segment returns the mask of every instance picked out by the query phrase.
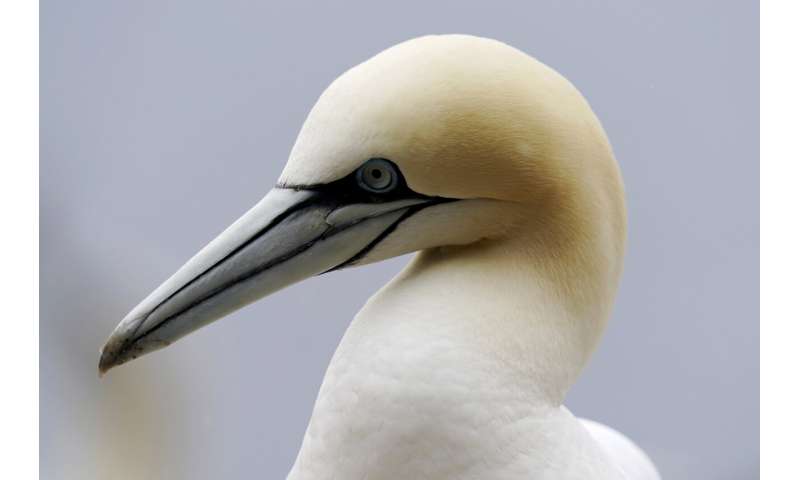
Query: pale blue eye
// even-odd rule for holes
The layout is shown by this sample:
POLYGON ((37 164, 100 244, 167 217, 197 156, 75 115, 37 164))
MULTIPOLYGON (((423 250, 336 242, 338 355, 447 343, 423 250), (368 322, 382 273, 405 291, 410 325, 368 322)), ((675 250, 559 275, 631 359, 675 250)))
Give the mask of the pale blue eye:
POLYGON ((359 169, 356 176, 359 186, 364 189, 373 193, 385 193, 394 189, 397 185, 398 180, 398 175, 393 164, 385 159, 377 158, 373 158, 364 163, 359 169))

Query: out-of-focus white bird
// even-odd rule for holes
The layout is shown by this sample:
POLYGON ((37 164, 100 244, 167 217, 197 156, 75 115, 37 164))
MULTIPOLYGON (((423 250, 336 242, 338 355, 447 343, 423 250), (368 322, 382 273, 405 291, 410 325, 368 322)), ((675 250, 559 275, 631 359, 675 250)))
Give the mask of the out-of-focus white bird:
POLYGON ((280 180, 266 197, 192 259, 132 311, 113 332, 101 355, 100 372, 159 348, 259 298, 312 275, 420 250, 408 267, 370 299, 351 324, 331 362, 290 479, 658 479, 657 472, 644 453, 622 435, 600 424, 576 419, 561 403, 601 337, 615 296, 624 253, 626 222, 622 183, 614 156, 601 126, 585 99, 565 78, 533 58, 498 41, 460 35, 421 37, 395 46, 344 73, 322 95, 305 122, 280 180))

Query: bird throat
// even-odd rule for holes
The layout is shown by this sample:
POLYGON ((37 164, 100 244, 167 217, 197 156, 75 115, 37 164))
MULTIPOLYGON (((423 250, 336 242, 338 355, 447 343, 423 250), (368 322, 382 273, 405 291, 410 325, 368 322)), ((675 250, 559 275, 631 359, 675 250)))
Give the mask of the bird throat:
POLYGON ((565 303, 551 282, 538 268, 519 261, 519 256, 509 255, 508 245, 441 248, 422 252, 405 270, 370 299, 349 327, 326 373, 300 453, 290 478, 318 478, 333 471, 345 478, 384 478, 374 472, 409 472, 408 478, 464 478, 444 471, 479 472, 488 461, 497 463, 486 475, 500 468, 514 468, 514 452, 553 448, 570 436, 582 435, 573 418, 561 406, 565 394, 581 370, 602 331, 604 323, 582 317, 565 303), (569 435, 553 434, 558 428, 572 431, 569 435))

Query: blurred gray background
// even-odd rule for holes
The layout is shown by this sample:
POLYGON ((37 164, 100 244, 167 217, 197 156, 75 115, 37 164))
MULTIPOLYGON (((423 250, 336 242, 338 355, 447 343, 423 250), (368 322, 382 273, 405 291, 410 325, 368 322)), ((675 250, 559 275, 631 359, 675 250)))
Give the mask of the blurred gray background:
POLYGON ((42 479, 158 479, 283 478, 297 453, 323 372, 347 324, 366 299, 408 261, 408 257, 312 279, 255 304, 165 350, 118 369, 99 382, 95 368, 100 345, 124 314, 194 253, 266 193, 276 180, 308 110, 328 83, 347 68, 400 41, 426 33, 462 32, 497 38, 526 51, 565 74, 586 95, 610 135, 627 184, 630 230, 626 268, 616 309, 602 345, 567 401, 574 413, 608 423, 629 435, 651 454, 666 479, 750 479, 758 477, 759 108, 758 1, 635 1, 440 2, 68 1, 41 1, 41 307, 40 438, 42 479))

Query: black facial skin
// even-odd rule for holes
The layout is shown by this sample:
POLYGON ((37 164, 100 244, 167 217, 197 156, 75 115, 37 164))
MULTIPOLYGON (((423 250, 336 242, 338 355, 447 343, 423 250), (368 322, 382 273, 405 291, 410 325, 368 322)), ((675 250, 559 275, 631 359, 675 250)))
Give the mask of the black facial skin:
POLYGON ((299 191, 301 190, 318 192, 321 196, 331 200, 338 199, 337 207, 348 204, 361 203, 380 203, 408 199, 432 199, 441 197, 430 197, 415 192, 409 188, 399 168, 392 161, 381 158, 393 168, 397 178, 396 186, 390 191, 382 193, 373 193, 361 187, 358 182, 357 177, 360 167, 343 178, 324 184, 301 185, 291 184, 277 184, 276 188, 286 188, 299 191))
MULTIPOLYGON (((285 215, 281 215, 281 219, 309 205, 319 206, 324 205, 330 206, 331 211, 346 205, 363 203, 370 204, 384 203, 410 199, 427 201, 407 208, 406 212, 363 249, 346 261, 330 269, 322 274, 352 265, 365 256, 377 245, 397 228, 400 223, 427 207, 439 204, 451 202, 457 200, 443 197, 433 197, 417 193, 409 188, 399 168, 391 160, 380 158, 392 167, 397 178, 395 187, 389 191, 381 193, 371 192, 360 186, 357 177, 363 165, 343 178, 326 184, 300 185, 279 184, 275 187, 316 192, 314 196, 290 209, 285 215)), ((340 231, 332 227, 319 238, 325 238, 340 231)))

